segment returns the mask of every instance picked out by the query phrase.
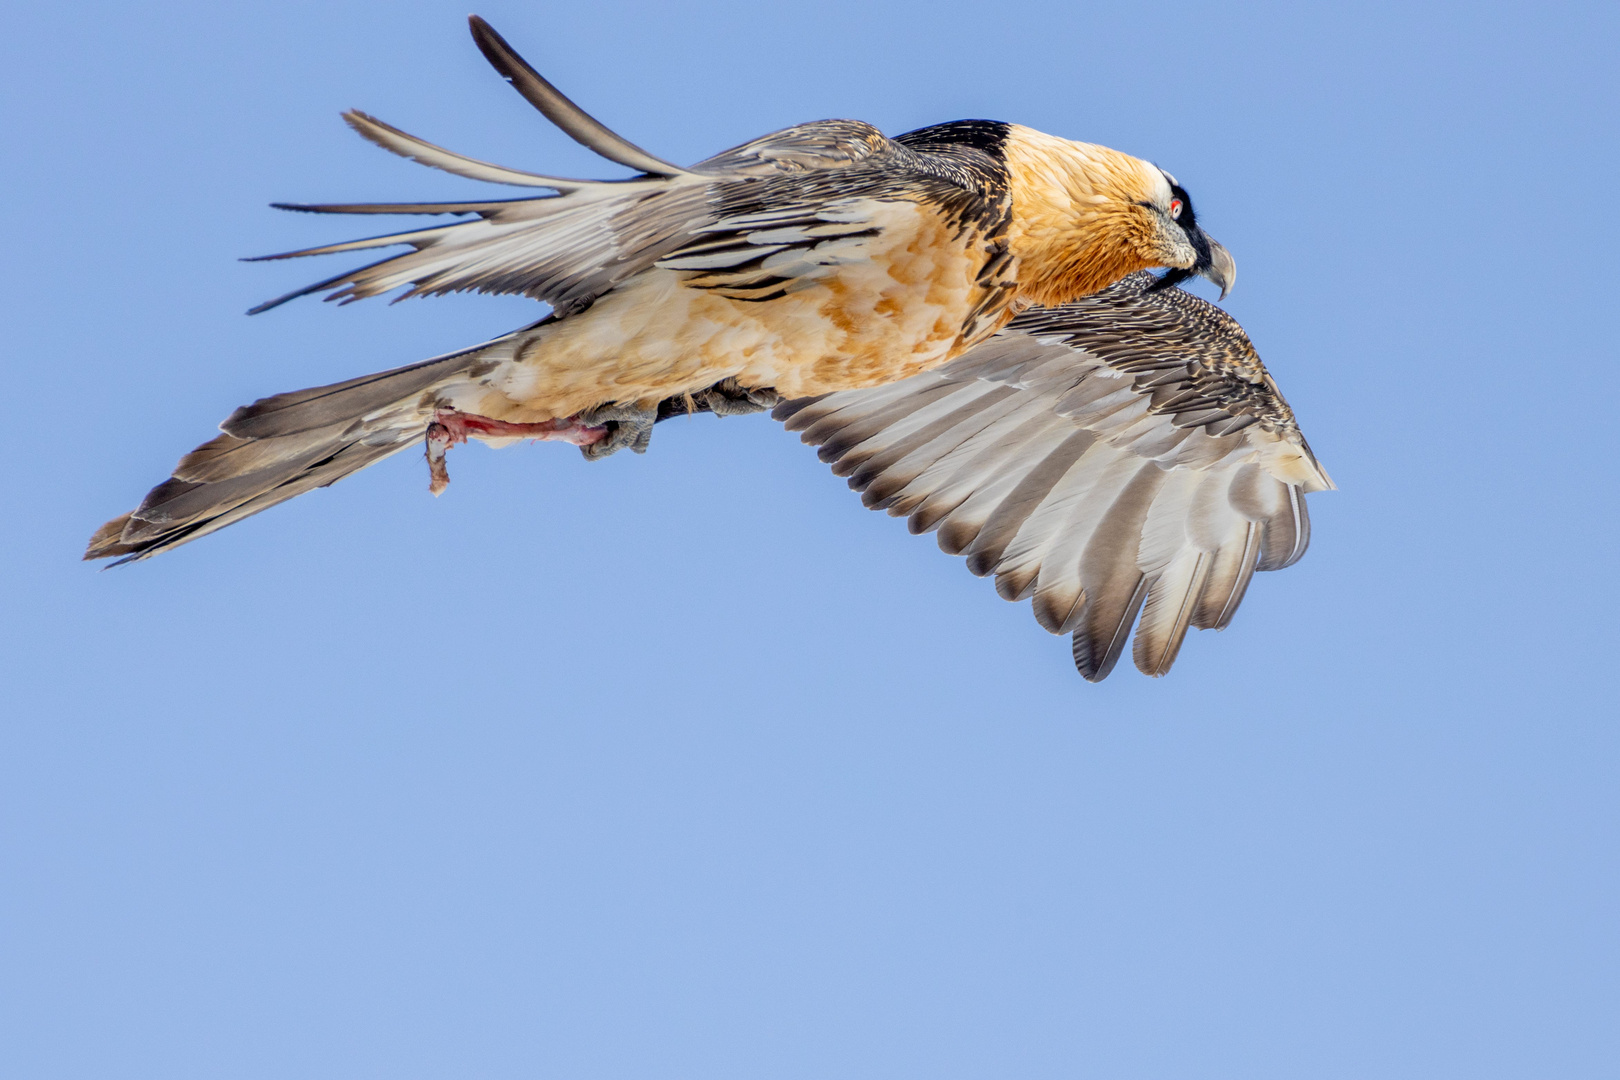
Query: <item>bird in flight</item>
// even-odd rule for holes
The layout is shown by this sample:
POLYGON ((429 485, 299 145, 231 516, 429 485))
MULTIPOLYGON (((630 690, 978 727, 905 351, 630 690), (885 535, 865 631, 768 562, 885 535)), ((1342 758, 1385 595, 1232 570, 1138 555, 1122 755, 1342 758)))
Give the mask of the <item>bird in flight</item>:
POLYGON ((310 213, 448 215, 449 223, 271 256, 276 259, 404 246, 405 250, 260 305, 254 313, 314 292, 345 302, 402 290, 401 297, 465 291, 524 294, 551 306, 541 320, 471 349, 341 383, 275 395, 238 409, 133 510, 98 529, 84 557, 144 560, 411 447, 423 446, 435 495, 448 485, 447 450, 471 437, 501 445, 521 438, 573 442, 592 460, 625 448, 644 453, 657 421, 693 411, 733 415, 772 409, 875 506, 906 517, 1012 599, 1030 598, 1044 628, 1073 635, 1076 665, 1088 680, 1107 676, 1140 616, 1134 660, 1149 675, 1167 671, 1189 626, 1226 626, 1254 571, 1290 565, 1309 540, 1303 493, 1332 487, 1241 328, 1220 310, 1176 287, 1195 273, 1228 291, 1236 274, 1232 257, 1199 227, 1188 192, 1151 162, 1002 122, 958 120, 890 138, 864 122, 831 119, 787 128, 683 169, 648 153, 601 125, 548 83, 481 18, 471 17, 472 36, 487 59, 526 100, 577 142, 638 174, 622 181, 572 180, 510 169, 450 152, 357 111, 344 117, 361 136, 394 153, 466 178, 540 190, 536 197, 446 203, 277 205, 310 213))

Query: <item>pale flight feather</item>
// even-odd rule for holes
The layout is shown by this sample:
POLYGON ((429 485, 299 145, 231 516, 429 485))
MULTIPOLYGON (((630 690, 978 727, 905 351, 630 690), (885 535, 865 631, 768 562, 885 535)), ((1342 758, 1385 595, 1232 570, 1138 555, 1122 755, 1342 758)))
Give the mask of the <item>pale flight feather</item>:
POLYGON ((808 442, 876 509, 907 518, 913 532, 937 531, 942 550, 965 556, 973 574, 995 577, 998 593, 1010 600, 1032 599, 1036 619, 1050 632, 1073 634, 1076 665, 1087 679, 1100 680, 1113 668, 1137 620, 1133 660, 1149 676, 1168 672, 1189 627, 1222 629, 1232 618, 1254 571, 1280 569, 1300 559, 1310 539, 1304 493, 1332 488, 1241 326, 1219 309, 1178 289, 1154 289, 1156 277, 1144 271, 1074 304, 1026 312, 996 336, 941 368, 892 385, 784 403, 774 414, 808 442))

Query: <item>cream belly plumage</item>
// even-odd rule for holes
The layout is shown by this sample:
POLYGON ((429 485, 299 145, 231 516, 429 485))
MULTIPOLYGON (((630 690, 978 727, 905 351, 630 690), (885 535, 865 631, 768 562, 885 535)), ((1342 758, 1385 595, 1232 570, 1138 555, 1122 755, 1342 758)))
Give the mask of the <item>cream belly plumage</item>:
POLYGON ((963 327, 987 291, 975 281, 975 264, 966 250, 972 237, 950 238, 930 208, 905 201, 872 206, 866 219, 879 223, 878 235, 847 241, 836 253, 841 260, 771 303, 756 303, 685 285, 689 271, 659 267, 646 269, 597 302, 587 316, 547 322, 517 334, 510 357, 468 383, 444 387, 436 404, 509 422, 537 422, 573 416, 606 403, 653 408, 662 400, 701 391, 731 377, 750 387, 770 387, 784 397, 798 397, 890 383, 944 363, 999 326, 986 321, 971 338, 963 327))

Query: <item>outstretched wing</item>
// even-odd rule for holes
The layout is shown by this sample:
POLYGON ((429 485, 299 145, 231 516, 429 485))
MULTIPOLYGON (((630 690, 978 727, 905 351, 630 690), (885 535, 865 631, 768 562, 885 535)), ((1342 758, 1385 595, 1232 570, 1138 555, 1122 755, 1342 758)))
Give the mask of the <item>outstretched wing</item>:
MULTIPOLYGON (((461 221, 263 257, 277 259, 405 246, 411 250, 309 285, 252 309, 256 313, 309 293, 328 292, 327 299, 347 302, 404 288, 403 297, 465 291, 524 294, 552 305, 561 317, 582 309, 622 281, 655 265, 690 273, 688 283, 750 300, 775 298, 780 288, 860 257, 879 228, 874 213, 877 201, 903 199, 939 203, 943 213, 954 214, 975 177, 908 148, 861 121, 832 120, 800 125, 744 144, 688 169, 668 164, 615 134, 558 92, 483 22, 473 17, 473 35, 490 62, 522 95, 566 133, 608 159, 643 172, 622 182, 567 179, 507 168, 451 152, 354 110, 345 120, 364 138, 403 157, 471 179, 550 190, 539 197, 450 203, 276 204, 284 209, 323 213, 456 215, 461 221)), ((975 210, 990 219, 1005 215, 994 197, 975 210)))
POLYGON ((1155 677, 1169 671, 1189 627, 1222 628, 1229 623, 1255 570, 1282 569, 1302 556, 1310 539, 1304 493, 1332 488, 1241 326, 1218 308, 1178 289, 1149 291, 1156 278, 1143 271, 1077 303, 1026 312, 996 336, 939 369, 892 385, 784 403, 774 412, 862 495, 866 506, 908 518, 912 533, 936 530, 943 551, 964 555, 973 574, 995 576, 998 593, 1008 600, 1032 599, 1036 620, 1052 633, 1072 633, 1076 666, 1087 679, 1098 682, 1112 670, 1138 618, 1133 657, 1140 670, 1155 677))

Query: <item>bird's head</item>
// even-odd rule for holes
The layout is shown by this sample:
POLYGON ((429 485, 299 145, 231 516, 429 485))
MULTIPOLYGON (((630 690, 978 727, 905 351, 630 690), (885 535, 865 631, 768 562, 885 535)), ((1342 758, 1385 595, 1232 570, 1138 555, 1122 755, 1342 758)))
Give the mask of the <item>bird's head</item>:
POLYGON ((1190 197, 1174 178, 1153 164, 1101 146, 1072 142, 1013 124, 1004 148, 1012 195, 1012 218, 1008 242, 1019 263, 1019 298, 1045 307, 1063 304, 1095 292, 1136 271, 1156 267, 1168 268, 1167 285, 1195 274, 1208 278, 1226 295, 1235 281, 1235 263, 1230 254, 1198 226, 1190 197))

